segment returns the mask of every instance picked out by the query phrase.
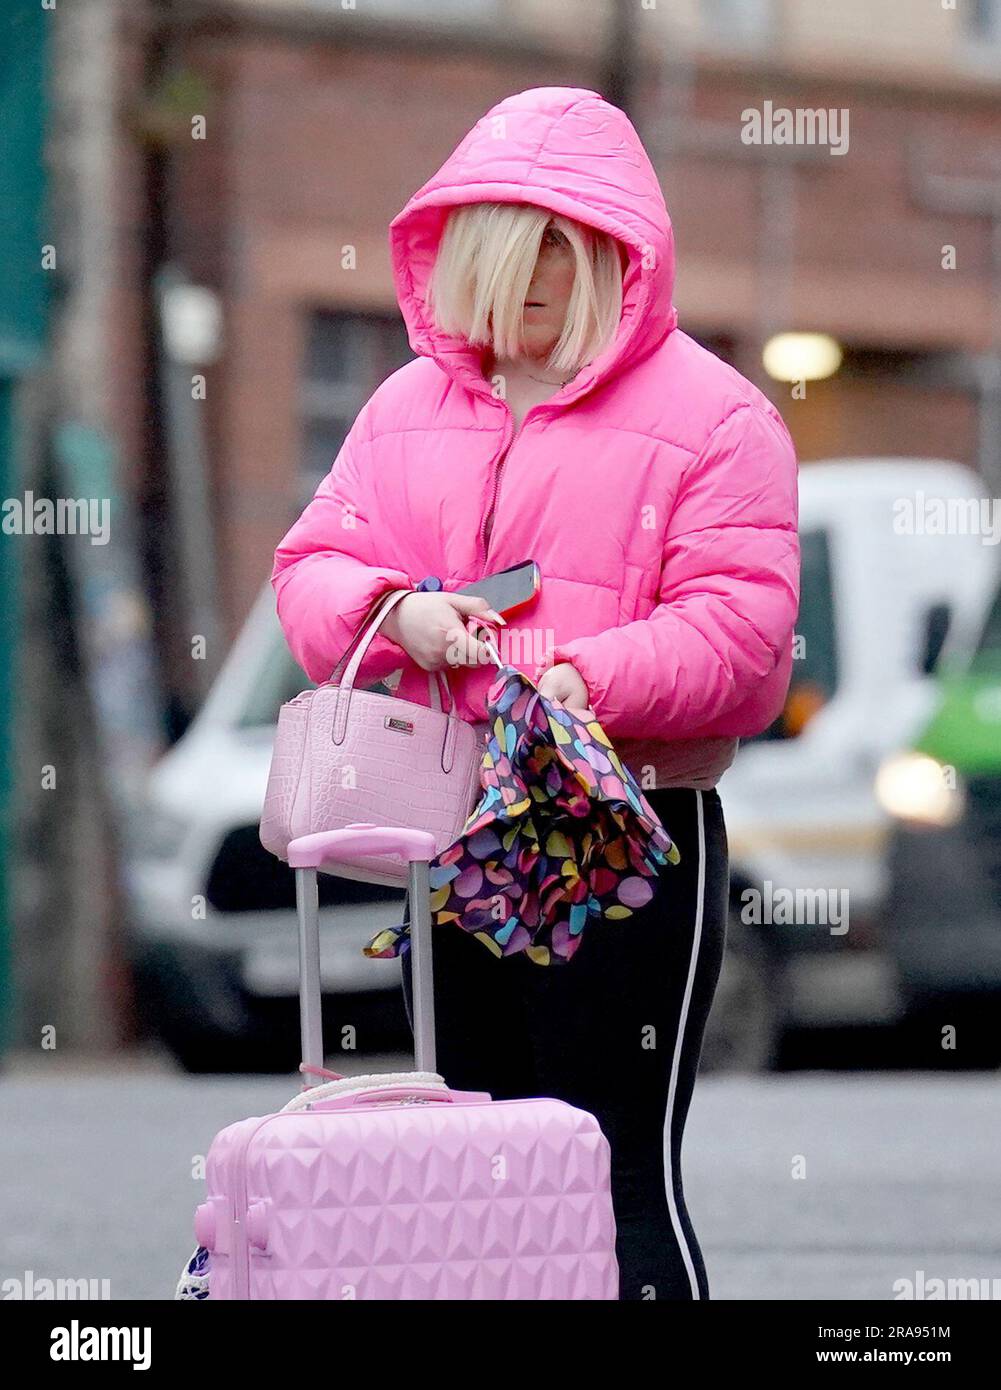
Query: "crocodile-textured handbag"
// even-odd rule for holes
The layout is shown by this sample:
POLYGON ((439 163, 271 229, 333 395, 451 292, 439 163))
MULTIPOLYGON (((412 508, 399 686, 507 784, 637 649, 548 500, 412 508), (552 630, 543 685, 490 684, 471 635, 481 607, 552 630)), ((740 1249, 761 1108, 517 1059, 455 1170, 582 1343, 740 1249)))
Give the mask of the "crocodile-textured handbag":
MULTIPOLYGON (((446 674, 428 673, 429 707, 375 691, 355 690, 354 683, 364 655, 387 614, 410 590, 391 592, 368 623, 357 632, 328 681, 297 696, 281 708, 260 827, 260 841, 267 850, 286 861, 289 842, 299 836, 363 823, 431 831, 439 853, 458 838, 480 795, 480 769, 483 751, 473 726, 455 715, 446 674), (350 655, 350 661, 339 685, 338 674, 350 655)), ((337 876, 392 886, 407 885, 408 865, 400 859, 363 857, 336 862, 337 876)))

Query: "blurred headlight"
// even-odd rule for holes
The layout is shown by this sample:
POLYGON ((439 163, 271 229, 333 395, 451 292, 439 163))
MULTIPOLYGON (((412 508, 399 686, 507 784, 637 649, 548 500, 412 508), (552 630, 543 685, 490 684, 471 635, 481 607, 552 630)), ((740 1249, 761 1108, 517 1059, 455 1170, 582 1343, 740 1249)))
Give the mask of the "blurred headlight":
POLYGON ((130 849, 137 858, 168 859, 174 856, 179 849, 189 824, 186 819, 161 810, 149 809, 135 814, 130 823, 130 849))
POLYGON ((944 765, 928 755, 916 752, 908 752, 890 757, 880 767, 876 775, 875 790, 878 801, 885 811, 897 818, 931 827, 948 827, 958 822, 965 810, 965 790, 954 768, 944 765))
POLYGON ((814 682, 796 681, 790 686, 781 718, 783 731, 787 737, 797 737, 810 721, 826 704, 826 697, 822 688, 814 682))

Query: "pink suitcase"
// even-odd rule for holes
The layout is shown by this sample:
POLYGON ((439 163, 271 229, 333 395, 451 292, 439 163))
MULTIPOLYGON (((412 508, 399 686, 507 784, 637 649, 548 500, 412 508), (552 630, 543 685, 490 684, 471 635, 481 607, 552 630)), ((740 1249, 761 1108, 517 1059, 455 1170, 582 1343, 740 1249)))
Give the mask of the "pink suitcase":
POLYGON ((207 1199, 196 1212, 195 1236, 211 1253, 211 1299, 616 1300, 618 1281, 607 1141, 593 1116, 558 1100, 542 1098, 493 1102, 487 1093, 454 1091, 435 1073, 429 863, 435 852, 433 837, 425 832, 364 825, 301 837, 288 847, 297 889, 304 1075, 322 1075, 317 870, 336 872, 337 856, 397 854, 409 863, 416 1073, 351 1079, 308 1087, 286 1110, 230 1125, 211 1144, 207 1162, 207 1199))

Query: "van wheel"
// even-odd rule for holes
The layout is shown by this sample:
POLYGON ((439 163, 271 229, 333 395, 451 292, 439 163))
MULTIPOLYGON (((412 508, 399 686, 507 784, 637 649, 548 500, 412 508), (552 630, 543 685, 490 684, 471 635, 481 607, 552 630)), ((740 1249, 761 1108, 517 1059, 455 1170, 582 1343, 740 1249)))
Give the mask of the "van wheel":
POLYGON ((908 999, 904 1020, 898 1030, 900 1037, 899 1050, 904 1066, 922 1070, 997 1070, 1001 1065, 1001 1033, 997 1025, 1001 1002, 1001 993, 986 991, 982 994, 943 994, 933 998, 908 999))
POLYGON ((771 1070, 777 1057, 781 1035, 779 970, 756 935, 742 922, 731 904, 728 920, 724 959, 704 1037, 700 1065, 701 1072, 734 1072, 755 1073, 771 1070))
POLYGON ((157 941, 135 952, 134 967, 141 1016, 151 1034, 160 1040, 184 1070, 193 1074, 293 1073, 299 1061, 296 1016, 291 1001, 259 1001, 248 996, 240 986, 236 962, 225 955, 157 941))
MULTIPOLYGON (((159 1039, 184 1071, 194 1074, 295 1074, 301 1057, 298 1001, 290 997, 261 998, 247 994, 240 984, 238 961, 222 954, 158 941, 132 953, 140 1012, 147 1034, 159 1039)), ((337 1040, 340 1022, 350 1018, 363 1053, 409 1052, 413 1044, 399 988, 351 994, 324 995, 322 1005, 325 1040, 337 1040)))

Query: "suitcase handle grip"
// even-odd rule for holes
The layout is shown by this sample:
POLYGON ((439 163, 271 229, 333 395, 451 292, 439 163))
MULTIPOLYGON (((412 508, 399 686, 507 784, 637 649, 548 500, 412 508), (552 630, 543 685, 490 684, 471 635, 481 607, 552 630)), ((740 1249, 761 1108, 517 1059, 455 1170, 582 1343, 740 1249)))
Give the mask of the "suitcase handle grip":
POLYGON ((430 861, 435 855, 435 838, 429 832, 410 828, 377 826, 370 823, 355 823, 342 829, 317 832, 293 839, 288 846, 287 861, 291 868, 320 868, 325 860, 336 861, 338 855, 379 857, 386 854, 397 855, 405 861, 430 861))
POLYGON ((445 1090, 437 1088, 405 1085, 398 1087, 377 1087, 370 1090, 357 1092, 344 1096, 336 1096, 318 1102, 309 1108, 315 1112, 348 1109, 356 1106, 410 1101, 415 1104, 440 1103, 448 1104, 463 1103, 489 1103, 491 1098, 488 1092, 445 1090))

